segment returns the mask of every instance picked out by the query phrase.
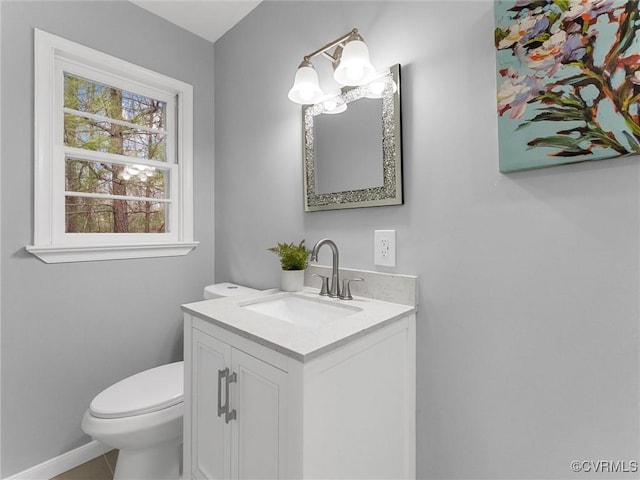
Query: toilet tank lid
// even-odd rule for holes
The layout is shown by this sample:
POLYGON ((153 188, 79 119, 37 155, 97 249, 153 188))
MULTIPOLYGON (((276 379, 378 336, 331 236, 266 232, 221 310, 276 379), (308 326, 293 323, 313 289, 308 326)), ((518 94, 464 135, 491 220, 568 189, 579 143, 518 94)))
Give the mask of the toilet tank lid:
POLYGON ((204 299, 211 299, 238 295, 258 292, 258 290, 228 282, 224 282, 206 286, 204 289, 204 299))
POLYGON ((100 418, 121 418, 154 412, 183 402, 184 380, 184 363, 180 361, 150 369, 128 377, 107 388, 95 397, 90 404, 90 411, 93 416, 100 418))

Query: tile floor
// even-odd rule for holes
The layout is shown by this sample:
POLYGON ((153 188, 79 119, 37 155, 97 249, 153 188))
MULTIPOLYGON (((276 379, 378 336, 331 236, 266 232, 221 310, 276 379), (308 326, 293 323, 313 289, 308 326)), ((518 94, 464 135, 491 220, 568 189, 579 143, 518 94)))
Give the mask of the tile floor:
POLYGON ((117 450, 113 450, 103 455, 96 458, 71 470, 55 477, 50 480, 112 480, 117 459, 118 452, 117 450))

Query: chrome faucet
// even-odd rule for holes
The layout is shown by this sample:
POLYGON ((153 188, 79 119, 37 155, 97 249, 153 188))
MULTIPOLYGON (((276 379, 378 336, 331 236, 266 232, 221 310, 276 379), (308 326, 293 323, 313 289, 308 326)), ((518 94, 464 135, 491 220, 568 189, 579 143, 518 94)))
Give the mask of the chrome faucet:
POLYGON ((340 296, 339 277, 339 254, 337 245, 331 240, 327 238, 325 238, 318 241, 314 246, 310 257, 311 261, 317 261, 318 252, 323 245, 328 244, 332 251, 332 274, 330 286, 328 294, 329 297, 336 298, 340 296))

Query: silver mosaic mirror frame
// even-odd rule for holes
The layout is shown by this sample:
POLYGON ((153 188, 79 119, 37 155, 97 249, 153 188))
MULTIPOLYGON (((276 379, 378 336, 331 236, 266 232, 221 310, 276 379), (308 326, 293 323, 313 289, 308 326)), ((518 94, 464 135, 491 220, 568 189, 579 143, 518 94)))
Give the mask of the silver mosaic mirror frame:
MULTIPOLYGON (((394 205, 403 204, 402 175, 400 89, 400 64, 391 67, 388 74, 398 87, 394 93, 390 87, 386 89, 382 98, 381 136, 382 148, 383 185, 362 189, 319 194, 316 190, 316 175, 314 125, 314 118, 321 113, 321 105, 303 106, 303 143, 305 211, 314 211, 394 205)), ((366 91, 365 87, 343 88, 341 97, 347 104, 364 98, 366 91)))

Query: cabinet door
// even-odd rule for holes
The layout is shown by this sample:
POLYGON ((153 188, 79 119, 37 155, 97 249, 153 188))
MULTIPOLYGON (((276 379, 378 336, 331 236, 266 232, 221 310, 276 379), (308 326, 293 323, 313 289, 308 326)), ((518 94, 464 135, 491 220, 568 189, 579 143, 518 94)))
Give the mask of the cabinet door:
POLYGON ((237 418, 232 422, 232 478, 244 479, 276 479, 284 477, 285 467, 286 387, 287 373, 241 351, 233 349, 232 354, 233 371, 237 374, 237 385, 232 386, 232 408, 236 409, 237 418))
POLYGON ((192 462, 191 469, 193 478, 211 480, 226 479, 230 478, 230 433, 231 429, 230 424, 225 423, 224 416, 218 418, 218 372, 231 364, 231 347, 224 343, 193 328, 192 349, 192 399, 191 403, 192 413, 191 430, 192 462))

